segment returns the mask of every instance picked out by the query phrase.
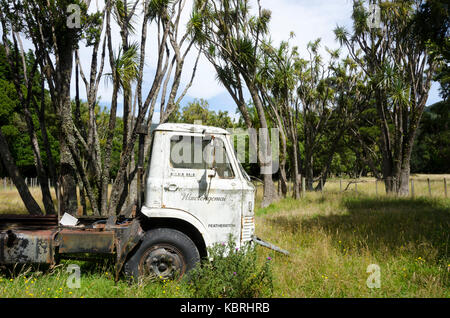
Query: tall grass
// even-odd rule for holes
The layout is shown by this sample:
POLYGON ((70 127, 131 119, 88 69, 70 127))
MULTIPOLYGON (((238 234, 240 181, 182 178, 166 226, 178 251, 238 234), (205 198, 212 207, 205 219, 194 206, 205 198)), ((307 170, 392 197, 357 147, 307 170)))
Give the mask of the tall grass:
MULTIPOLYGON (((258 261, 261 266, 270 258, 273 281, 272 297, 450 297, 449 279, 450 269, 449 243, 450 237, 450 199, 423 196, 412 198, 400 198, 370 193, 348 191, 342 192, 330 191, 308 193, 300 200, 286 198, 265 208, 258 208, 256 212, 256 231, 258 236, 289 251, 291 255, 285 256, 258 246, 258 261), (369 288, 366 284, 370 274, 366 269, 371 263, 380 266, 380 288, 369 288)), ((194 297, 200 293, 193 293, 188 284, 181 282, 145 282, 139 285, 129 285, 125 279, 115 284, 111 274, 113 270, 113 263, 75 262, 81 266, 81 289, 70 289, 65 285, 69 275, 66 271, 67 265, 75 261, 66 261, 51 270, 20 271, 11 275, 8 270, 0 270, 0 297, 194 297)), ((257 200, 259 203, 263 189, 258 189, 257 200)))
POLYGON ((259 235, 290 251, 292 256, 286 257, 274 254, 275 296, 286 297, 450 297, 449 282, 450 261, 449 254, 450 216, 450 200, 427 198, 405 199, 407 198, 377 197, 349 194, 332 194, 308 193, 306 197, 299 201, 288 198, 264 209, 259 209, 256 221, 259 235), (381 288, 368 288, 366 282, 369 276, 366 268, 371 264, 377 264, 381 270, 381 288))
MULTIPOLYGON (((18 192, 15 188, 10 189, 10 188, 5 189, 1 188, 0 191, 0 214, 28 214, 27 210, 18 192)), ((43 208, 42 199, 42 195, 39 188, 35 187, 36 188, 30 188, 30 192, 37 201, 42 210, 43 208)))
POLYGON ((114 271, 114 267, 112 263, 107 261, 96 263, 84 261, 65 260, 52 269, 39 269, 28 266, 18 270, 13 273, 12 270, 4 270, 0 272, 0 298, 99 298, 156 298, 189 297, 190 295, 187 290, 188 285, 170 281, 165 281, 157 282, 148 280, 144 280, 141 284, 130 284, 127 280, 123 279, 115 283, 113 275, 114 271), (68 282, 72 282, 71 272, 67 272, 69 264, 75 264, 80 266, 81 277, 80 284, 80 288, 71 288, 68 282))

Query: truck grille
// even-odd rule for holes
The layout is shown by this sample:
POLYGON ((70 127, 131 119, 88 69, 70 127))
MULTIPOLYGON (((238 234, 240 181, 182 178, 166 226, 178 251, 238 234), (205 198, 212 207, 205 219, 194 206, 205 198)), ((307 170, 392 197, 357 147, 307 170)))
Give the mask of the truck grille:
POLYGON ((255 229, 254 217, 252 216, 250 217, 243 217, 242 220, 242 227, 241 238, 241 242, 247 242, 251 240, 254 233, 255 229))

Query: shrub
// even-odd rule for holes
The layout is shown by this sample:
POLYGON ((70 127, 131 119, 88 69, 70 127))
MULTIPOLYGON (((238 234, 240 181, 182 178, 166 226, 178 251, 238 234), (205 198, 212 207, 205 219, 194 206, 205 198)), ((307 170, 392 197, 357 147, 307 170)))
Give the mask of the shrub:
POLYGON ((273 290, 273 278, 271 269, 270 258, 268 258, 262 263, 258 261, 258 254, 256 248, 248 244, 242 248, 238 249, 233 241, 229 240, 228 244, 217 244, 209 249, 209 260, 205 260, 190 273, 188 285, 191 292, 194 297, 209 298, 240 298, 271 297, 273 290))

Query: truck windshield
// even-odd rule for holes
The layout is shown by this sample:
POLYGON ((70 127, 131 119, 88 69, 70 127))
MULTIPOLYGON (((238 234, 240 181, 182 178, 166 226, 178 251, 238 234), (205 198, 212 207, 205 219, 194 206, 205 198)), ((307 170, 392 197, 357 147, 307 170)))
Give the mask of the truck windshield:
POLYGON ((250 177, 249 176, 246 172, 242 165, 241 166, 241 162, 238 160, 237 160, 239 168, 242 174, 247 181, 251 181, 250 177))
POLYGON ((235 174, 228 157, 227 151, 222 139, 218 137, 215 140, 213 149, 211 145, 211 139, 204 139, 198 136, 180 135, 175 135, 171 137, 171 144, 170 163, 172 168, 179 169, 211 169, 215 168, 219 178, 234 178, 235 174), (214 163, 208 161, 208 157, 214 158, 214 163), (206 155, 210 152, 210 156, 206 155))

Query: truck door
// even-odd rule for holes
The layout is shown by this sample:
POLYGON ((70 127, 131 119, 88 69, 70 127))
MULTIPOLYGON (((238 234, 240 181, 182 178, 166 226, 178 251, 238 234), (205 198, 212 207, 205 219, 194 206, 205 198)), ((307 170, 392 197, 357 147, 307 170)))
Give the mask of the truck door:
POLYGON ((243 185, 238 175, 234 162, 230 158, 231 152, 230 145, 223 135, 219 135, 207 137, 201 134, 191 134, 171 132, 166 135, 167 141, 166 146, 171 158, 167 158, 164 179, 162 205, 166 208, 180 209, 196 217, 206 227, 213 242, 218 243, 227 242, 230 234, 236 239, 238 247, 241 230, 241 206, 243 185), (211 154, 211 147, 214 147, 215 163, 214 170, 207 154, 211 154), (215 139, 213 144, 211 138, 215 139))

